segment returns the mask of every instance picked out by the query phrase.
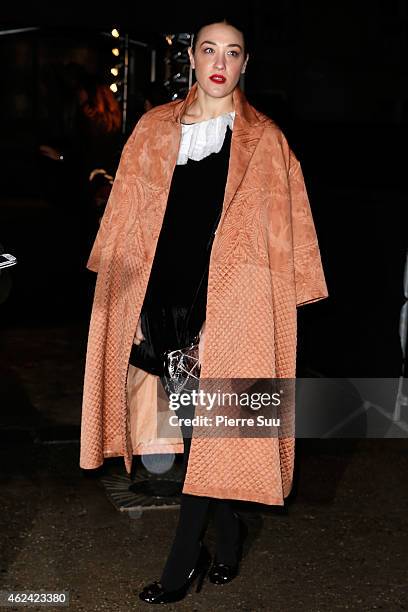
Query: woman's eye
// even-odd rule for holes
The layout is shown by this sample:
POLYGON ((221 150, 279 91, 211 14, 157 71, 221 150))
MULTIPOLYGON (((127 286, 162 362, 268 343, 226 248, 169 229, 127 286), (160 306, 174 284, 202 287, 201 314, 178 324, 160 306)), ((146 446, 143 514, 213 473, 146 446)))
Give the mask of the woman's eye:
MULTIPOLYGON (((231 51, 226 52, 230 55, 234 57, 238 57, 239 56, 239 52, 235 50, 231 50, 231 51)), ((205 48, 204 51, 204 53, 208 54, 212 54, 214 53, 214 49, 212 48, 205 48)))

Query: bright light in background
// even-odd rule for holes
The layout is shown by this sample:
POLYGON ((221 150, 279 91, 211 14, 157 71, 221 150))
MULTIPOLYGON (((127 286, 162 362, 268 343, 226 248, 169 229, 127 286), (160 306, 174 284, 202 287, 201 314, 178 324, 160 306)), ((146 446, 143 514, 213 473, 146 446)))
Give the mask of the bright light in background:
POLYGON ((114 28, 111 33, 114 38, 119 38, 120 34, 119 36, 119 31, 115 28, 114 28))
POLYGON ((171 45, 173 44, 173 39, 174 35, 166 35, 166 37, 165 37, 168 44, 171 45))
POLYGON ((120 52, 118 48, 113 48, 112 50, 112 54, 116 57, 118 57, 120 54, 120 52))
POLYGON ((119 72, 118 68, 116 67, 112 67, 110 71, 113 76, 118 76, 119 72))
POLYGON ((114 93, 116 93, 118 91, 118 87, 116 83, 112 83, 110 86, 111 91, 114 93))

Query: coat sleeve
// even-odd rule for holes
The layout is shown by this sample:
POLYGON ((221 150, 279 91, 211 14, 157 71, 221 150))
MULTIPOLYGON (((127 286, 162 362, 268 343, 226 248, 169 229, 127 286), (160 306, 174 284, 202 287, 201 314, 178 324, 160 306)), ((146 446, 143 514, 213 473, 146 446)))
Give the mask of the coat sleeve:
POLYGON ((91 271, 98 272, 100 264, 102 250, 112 236, 112 231, 118 224, 123 216, 126 215, 127 195, 128 190, 127 179, 132 156, 133 145, 144 123, 144 115, 137 124, 125 145, 122 152, 119 164, 105 210, 86 266, 91 271))
POLYGON ((301 166, 294 153, 290 149, 289 164, 289 185, 290 189, 294 259, 296 294, 296 302, 297 306, 317 301, 329 297, 322 265, 319 246, 301 166))

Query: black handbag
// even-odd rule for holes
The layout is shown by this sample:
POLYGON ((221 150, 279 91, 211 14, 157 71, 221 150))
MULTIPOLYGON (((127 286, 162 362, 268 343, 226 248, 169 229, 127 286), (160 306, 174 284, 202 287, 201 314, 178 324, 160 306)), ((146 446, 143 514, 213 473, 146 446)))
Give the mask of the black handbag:
MULTIPOLYGON (((180 372, 177 361, 178 357, 177 352, 183 361, 183 355, 186 351, 193 356, 197 353, 198 362, 198 333, 204 321, 198 321, 194 309, 201 292, 205 291, 207 286, 204 282, 209 266, 209 256, 191 305, 189 308, 178 306, 164 306, 153 308, 143 308, 140 315, 142 332, 145 339, 137 345, 133 344, 130 356, 129 363, 150 373, 162 377, 171 378, 175 374, 180 372), (170 347, 163 344, 163 338, 167 336, 169 328, 174 339, 175 346, 170 347), (196 350, 192 347, 196 346, 196 350)), ((222 213, 221 209, 214 224, 207 246, 206 253, 210 251, 217 227, 222 213)), ((197 372, 197 366, 193 369, 197 372)))
POLYGON ((169 328, 178 346, 183 346, 192 340, 187 334, 187 329, 186 318, 188 315, 188 309, 180 307, 164 306, 161 308, 155 308, 143 309, 140 316, 141 320, 141 330, 145 339, 137 345, 133 344, 130 356, 129 363, 159 377, 164 375, 164 353, 169 347, 163 343, 163 338, 169 335, 169 328), (182 326, 179 322, 183 322, 182 326))

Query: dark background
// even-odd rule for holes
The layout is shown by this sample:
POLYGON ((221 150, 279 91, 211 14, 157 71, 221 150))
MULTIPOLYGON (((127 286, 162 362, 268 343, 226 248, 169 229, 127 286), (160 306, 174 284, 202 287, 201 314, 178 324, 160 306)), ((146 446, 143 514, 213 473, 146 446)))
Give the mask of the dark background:
MULTIPOLYGON (((248 100, 279 123, 301 162, 315 220, 330 297, 324 301, 299 309, 299 371, 316 372, 331 376, 400 376, 401 352, 398 328, 403 296, 402 286, 407 240, 405 145, 407 138, 408 104, 407 70, 408 10, 404 0, 375 0, 371 2, 339 2, 284 0, 272 3, 254 1, 235 13, 249 28, 254 42, 246 77, 245 90, 248 100)), ((45 177, 50 168, 38 153, 38 147, 53 130, 52 82, 63 63, 78 62, 94 73, 107 74, 111 60, 111 39, 103 35, 116 27, 148 46, 139 48, 131 92, 137 97, 150 80, 150 48, 159 49, 165 32, 192 32, 209 11, 200 4, 184 3, 144 6, 138 3, 117 2, 109 7, 88 3, 2 7, 0 45, 2 80, 0 99, 0 239, 6 250, 16 256, 20 264, 9 273, 13 288, 1 307, 1 327, 10 330, 59 328, 72 325, 79 326, 84 349, 95 275, 84 268, 96 229, 83 209, 81 193, 72 195, 72 206, 60 205, 48 195, 45 177), (33 26, 33 31, 10 34, 4 31, 33 26)), ((129 119, 130 127, 137 117, 137 111, 129 119)))

